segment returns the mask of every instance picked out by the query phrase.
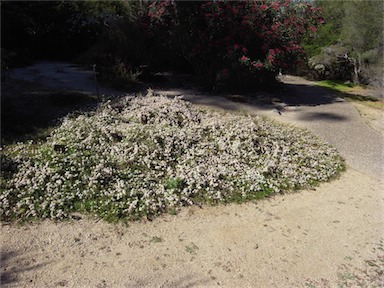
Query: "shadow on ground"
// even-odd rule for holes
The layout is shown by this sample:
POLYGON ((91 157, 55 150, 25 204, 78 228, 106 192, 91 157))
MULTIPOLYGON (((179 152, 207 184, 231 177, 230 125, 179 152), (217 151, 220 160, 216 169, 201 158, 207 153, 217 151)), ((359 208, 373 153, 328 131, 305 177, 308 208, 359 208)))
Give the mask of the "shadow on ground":
POLYGON ((304 112, 299 118, 299 120, 308 121, 341 121, 346 120, 349 118, 344 116, 332 113, 322 112, 304 112))
MULTIPOLYGON (((264 111, 271 110, 275 110, 278 114, 293 107, 295 111, 299 111, 306 107, 311 107, 315 106, 332 104, 346 101, 338 95, 322 88, 305 84, 295 84, 283 82, 282 86, 272 92, 262 91, 250 92, 241 94, 231 93, 223 93, 212 95, 197 88, 184 85, 161 85, 154 87, 157 94, 162 94, 170 97, 179 96, 183 96, 184 99, 196 104, 232 111, 239 111, 239 103, 244 103, 248 106, 264 111)), ((327 113, 312 113, 303 116, 306 120, 313 121, 317 119, 331 121, 343 121, 347 118, 339 114, 327 113)))
MULTIPOLYGON (((22 256, 22 253, 18 251, 7 250, 2 247, 0 263, 1 263, 0 280, 0 286, 4 285, 8 285, 10 284, 15 285, 19 280, 18 274, 30 271, 35 271, 49 264, 49 262, 41 263, 37 263, 33 257, 28 257, 22 256)), ((33 280, 31 278, 28 283, 33 287, 33 280)))
MULTIPOLYGON (((196 86, 191 85, 192 81, 188 81, 188 76, 185 75, 182 82, 176 75, 170 75, 165 82, 153 87, 158 91, 162 92, 170 96, 178 96, 191 94, 195 96, 203 96, 210 98, 222 97, 232 101, 233 102, 249 102, 262 108, 266 106, 274 104, 276 102, 291 106, 314 106, 330 104, 337 102, 343 102, 344 100, 331 91, 305 83, 301 84, 297 84, 288 77, 292 76, 281 77, 280 80, 282 85, 271 90, 274 92, 261 91, 242 93, 239 94, 222 92, 214 95, 200 89, 196 86), (290 79, 287 81, 284 79, 290 79)), ((294 79, 303 79, 298 77, 291 77, 294 79)), ((222 104, 218 102, 219 106, 222 104)))
POLYGON ((279 95, 281 101, 291 106, 314 106, 330 104, 337 102, 342 102, 343 100, 339 97, 333 93, 325 90, 321 88, 314 86, 310 86, 299 84, 285 84, 286 88, 286 92, 279 95))
POLYGON ((97 98, 91 95, 63 90, 56 90, 37 84, 25 81, 12 79, 2 83, 1 88, 1 133, 2 143, 5 144, 19 141, 44 139, 51 128, 60 124, 62 118, 77 111, 88 111, 94 109, 97 105, 97 98))

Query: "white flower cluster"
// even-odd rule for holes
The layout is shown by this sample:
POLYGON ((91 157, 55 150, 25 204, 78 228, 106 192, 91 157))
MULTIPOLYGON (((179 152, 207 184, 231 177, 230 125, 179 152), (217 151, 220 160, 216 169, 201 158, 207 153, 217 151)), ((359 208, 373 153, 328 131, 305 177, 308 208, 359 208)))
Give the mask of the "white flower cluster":
POLYGON ((115 104, 106 103, 95 113, 65 120, 46 142, 37 146, 30 143, 17 145, 7 152, 17 170, 4 177, 0 197, 0 216, 4 219, 37 217, 56 219, 66 218, 72 211, 85 211, 94 213, 109 221, 124 218, 134 219, 144 216, 150 217, 181 206, 197 203, 216 203, 260 198, 277 192, 311 186, 320 181, 326 181, 344 168, 344 164, 337 151, 304 130, 275 124, 260 117, 241 116, 198 109, 179 98, 170 99, 162 96, 128 97, 115 104))

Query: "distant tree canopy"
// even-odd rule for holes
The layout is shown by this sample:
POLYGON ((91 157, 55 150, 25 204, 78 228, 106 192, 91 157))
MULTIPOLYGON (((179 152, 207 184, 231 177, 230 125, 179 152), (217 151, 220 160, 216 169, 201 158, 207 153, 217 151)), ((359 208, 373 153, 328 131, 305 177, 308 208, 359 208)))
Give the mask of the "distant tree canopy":
POLYGON ((314 5, 321 8, 326 23, 320 27, 317 34, 306 38, 302 43, 309 56, 314 57, 310 63, 315 66, 324 68, 320 74, 321 77, 330 78, 341 78, 341 80, 353 80, 358 83, 371 84, 378 86, 383 86, 383 47, 384 1, 366 1, 362 0, 344 1, 337 1, 315 0, 314 5), (348 73, 344 72, 349 69, 348 73))

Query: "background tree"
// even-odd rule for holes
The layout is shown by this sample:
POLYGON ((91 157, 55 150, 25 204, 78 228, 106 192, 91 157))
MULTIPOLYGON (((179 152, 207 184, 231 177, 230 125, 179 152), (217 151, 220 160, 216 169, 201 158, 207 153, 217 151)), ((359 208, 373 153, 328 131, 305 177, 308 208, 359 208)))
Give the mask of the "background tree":
POLYGON ((311 58, 309 62, 311 68, 316 70, 316 76, 321 78, 345 80, 352 80, 356 83, 369 84, 380 87, 384 87, 383 78, 383 38, 384 2, 380 1, 366 1, 362 0, 346 1, 331 1, 315 0, 314 5, 321 8, 325 21, 325 25, 320 26, 318 32, 314 37, 304 39, 302 43, 311 58))
POLYGON ((308 57, 312 57, 321 53, 323 48, 326 47, 337 44, 341 41, 341 32, 343 24, 343 20, 345 16, 345 8, 344 10, 345 1, 314 0, 314 5, 320 9, 324 22, 318 28, 317 32, 309 35, 303 38, 302 44, 307 53, 308 57))
POLYGON ((367 75, 370 66, 378 65, 382 64, 383 50, 383 32, 384 2, 380 1, 349 1, 344 3, 345 7, 345 15, 343 20, 342 31, 341 35, 345 45, 350 48, 353 62, 354 64, 354 82, 358 83, 362 80, 370 80, 368 79, 364 79, 367 75))

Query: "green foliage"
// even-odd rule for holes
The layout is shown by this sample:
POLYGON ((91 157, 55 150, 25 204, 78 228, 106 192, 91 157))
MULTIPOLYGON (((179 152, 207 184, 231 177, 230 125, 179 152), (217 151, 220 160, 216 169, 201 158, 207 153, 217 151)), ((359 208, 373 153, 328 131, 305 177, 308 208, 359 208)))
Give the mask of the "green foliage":
POLYGON ((357 85, 352 82, 348 81, 347 82, 343 81, 331 80, 324 80, 322 81, 317 81, 315 85, 329 89, 334 92, 335 92, 341 97, 355 101, 365 102, 366 105, 380 109, 383 109, 384 107, 383 103, 377 98, 373 96, 366 95, 362 96, 354 92, 352 88, 363 88, 357 85))
POLYGON ((313 3, 321 9, 322 15, 324 18, 324 24, 318 27, 317 32, 304 38, 302 44, 305 49, 307 53, 309 58, 321 53, 323 48, 326 47, 337 44, 341 40, 341 36, 342 22, 345 16, 344 1, 338 1, 318 0, 313 3))
POLYGON ((350 80, 352 76, 354 67, 353 62, 348 55, 348 50, 346 47, 339 45, 332 45, 322 49, 321 53, 309 59, 308 64, 311 69, 311 73, 314 77, 316 79, 320 80, 324 79, 345 80, 350 80))
POLYGON ((341 92, 345 92, 349 90, 349 88, 355 87, 356 85, 351 82, 347 82, 328 80, 323 80, 325 81, 321 81, 317 82, 317 85, 324 87, 331 88, 341 92))
POLYGON ((346 15, 342 31, 342 35, 346 46, 350 47, 351 51, 351 56, 356 59, 356 66, 358 73, 354 80, 361 83, 374 85, 380 87, 384 87, 384 55, 383 51, 384 43, 384 32, 383 28, 384 14, 384 2, 380 1, 351 1, 346 7, 346 15))
POLYGON ((365 84, 369 84, 380 87, 384 86, 383 56, 384 36, 383 31, 384 9, 384 2, 380 1, 366 1, 362 0, 344 1, 328 1, 318 0, 314 2, 317 6, 321 7, 325 21, 325 25, 319 27, 317 34, 312 37, 306 38, 302 43, 311 58, 310 62, 318 61, 309 68, 313 68, 318 64, 327 66, 328 72, 327 78, 322 75, 316 75, 321 78, 351 80, 365 84), (343 53, 348 56, 347 62, 340 64, 337 59, 332 60, 332 64, 327 64, 327 57, 324 57, 324 49, 328 49, 337 46, 343 48, 347 51, 343 53), (350 69, 352 72, 342 75, 336 70, 350 69))
POLYGON ((145 29, 146 19, 142 16, 147 12, 146 8, 149 4, 141 2, 129 2, 130 12, 112 23, 103 29, 103 31, 99 36, 96 43, 76 58, 76 62, 89 65, 96 64, 99 78, 104 83, 121 88, 132 88, 132 85, 138 82, 149 64, 155 64, 159 57, 159 50, 152 35, 145 29))
POLYGON ((306 51, 309 58, 317 55, 322 53, 323 47, 327 47, 337 43, 340 39, 340 35, 335 28, 333 23, 326 23, 318 29, 317 33, 311 36, 307 36, 303 41, 303 47, 306 51))
POLYGON ((184 181, 182 179, 178 178, 171 178, 167 180, 164 185, 165 189, 181 189, 183 186, 184 181))
POLYGON ((344 44, 352 48, 353 52, 362 53, 376 48, 383 43, 383 36, 384 2, 380 1, 359 1, 355 0, 353 1, 348 1, 344 3, 345 15, 342 24, 341 34, 344 44))

